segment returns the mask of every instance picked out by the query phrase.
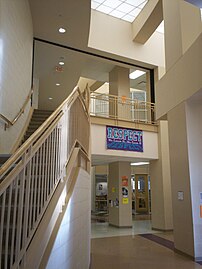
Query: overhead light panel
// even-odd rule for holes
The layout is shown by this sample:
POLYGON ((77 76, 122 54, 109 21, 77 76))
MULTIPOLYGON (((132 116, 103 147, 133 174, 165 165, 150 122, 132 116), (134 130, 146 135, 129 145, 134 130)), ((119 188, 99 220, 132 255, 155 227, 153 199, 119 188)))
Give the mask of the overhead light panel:
POLYGON ((145 74, 147 72, 139 70, 135 70, 134 72, 130 73, 129 77, 131 78, 129 79, 135 79, 145 74))
POLYGON ((47 99, 51 100, 54 98, 50 97, 47 99))
POLYGON ((131 166, 135 166, 148 165, 150 163, 148 162, 137 162, 135 163, 131 163, 131 166))
POLYGON ((59 65, 64 65, 65 64, 62 60, 61 62, 60 60, 59 65))
POLYGON ((56 86, 60 86, 60 83, 56 83, 56 86))

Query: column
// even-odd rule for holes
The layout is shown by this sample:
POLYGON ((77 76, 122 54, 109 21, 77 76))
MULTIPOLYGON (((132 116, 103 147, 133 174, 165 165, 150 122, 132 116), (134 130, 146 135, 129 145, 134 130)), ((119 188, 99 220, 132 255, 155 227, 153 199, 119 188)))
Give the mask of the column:
POLYGON ((95 167, 91 167, 91 211, 95 212, 95 200, 96 192, 95 188, 96 190, 95 174, 95 167))
POLYGON ((119 116, 118 117, 123 119, 127 119, 131 117, 131 108, 130 106, 125 104, 125 97, 129 98, 130 96, 130 84, 129 73, 129 69, 124 67, 116 66, 109 74, 109 93, 110 95, 119 96, 118 102, 114 103, 110 102, 109 107, 109 111, 110 115, 114 115, 115 117, 119 116))
POLYGON ((202 115, 201 100, 200 96, 197 98, 193 97, 188 101, 180 104, 168 113, 169 134, 171 169, 171 177, 173 208, 174 234, 174 242, 176 251, 182 252, 192 257, 196 260, 201 261, 202 259, 202 211, 200 211, 202 207, 202 179, 201 181, 202 167, 201 163, 202 157, 202 149, 201 136, 202 132, 201 119, 202 115))
POLYGON ((109 211, 109 224, 119 227, 132 227, 132 214, 131 179, 131 168, 130 163, 126 162, 115 162, 110 164, 109 163, 109 168, 108 189, 109 211))
POLYGON ((159 230, 166 231, 173 230, 173 218, 172 207, 171 186, 170 165, 169 152, 168 129, 168 123, 165 119, 165 121, 159 121, 159 133, 158 142, 159 158, 158 160, 150 161, 150 165, 151 189, 151 202, 152 224, 152 228, 155 230, 159 230))

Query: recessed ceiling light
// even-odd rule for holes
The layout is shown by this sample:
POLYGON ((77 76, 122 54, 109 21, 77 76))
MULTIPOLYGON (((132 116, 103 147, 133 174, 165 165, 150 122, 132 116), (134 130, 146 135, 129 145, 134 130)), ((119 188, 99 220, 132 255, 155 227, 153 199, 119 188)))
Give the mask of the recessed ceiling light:
POLYGON ((60 83, 56 83, 56 86, 60 86, 60 83))
POLYGON ((66 31, 66 29, 61 27, 60 29, 59 27, 59 32, 61 33, 65 33, 66 31))
POLYGON ((150 163, 148 162, 138 162, 136 163, 131 163, 131 166, 135 166, 148 165, 150 163))
POLYGON ((54 98, 50 97, 47 99, 51 100, 54 98))
POLYGON ((146 73, 145 71, 137 70, 133 71, 135 72, 130 73, 129 77, 131 78, 129 79, 135 79, 141 76, 146 73))
POLYGON ((60 60, 59 65, 64 65, 65 64, 62 60, 61 62, 60 60))

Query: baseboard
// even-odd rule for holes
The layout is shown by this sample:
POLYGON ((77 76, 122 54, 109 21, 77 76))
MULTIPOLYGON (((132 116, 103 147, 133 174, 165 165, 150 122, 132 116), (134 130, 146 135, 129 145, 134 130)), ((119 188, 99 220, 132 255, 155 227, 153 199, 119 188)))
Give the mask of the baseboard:
POLYGON ((120 226, 113 224, 109 223, 109 225, 117 228, 132 228, 132 224, 131 226, 120 226))
POLYGON ((194 261, 196 261, 196 259, 192 256, 178 249, 174 248, 174 252, 176 252, 176 253, 184 256, 189 258, 190 259, 194 261))
POLYGON ((152 227, 152 230, 156 231, 169 232, 173 232, 173 229, 161 229, 152 227))

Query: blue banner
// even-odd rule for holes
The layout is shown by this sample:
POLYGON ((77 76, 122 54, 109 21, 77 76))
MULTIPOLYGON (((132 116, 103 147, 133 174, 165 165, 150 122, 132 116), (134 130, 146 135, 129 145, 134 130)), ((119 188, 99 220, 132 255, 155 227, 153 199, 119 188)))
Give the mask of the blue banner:
POLYGON ((106 139, 107 149, 120 150, 130 151, 143 152, 143 134, 142 130, 138 130, 134 129, 124 128, 113 126, 106 126, 106 139))

